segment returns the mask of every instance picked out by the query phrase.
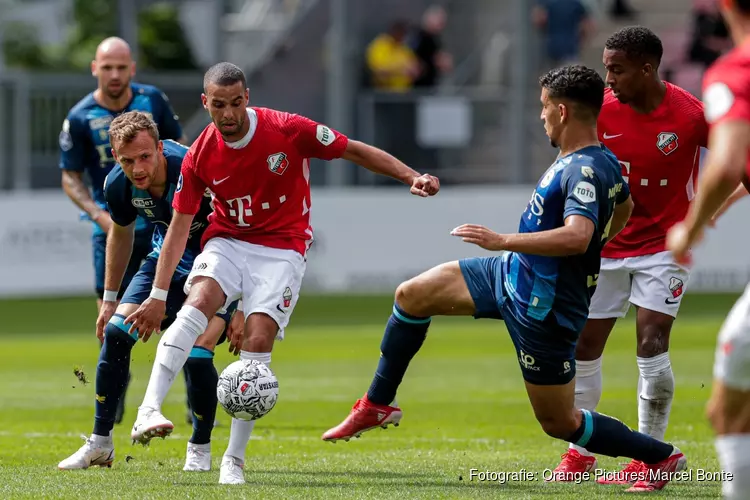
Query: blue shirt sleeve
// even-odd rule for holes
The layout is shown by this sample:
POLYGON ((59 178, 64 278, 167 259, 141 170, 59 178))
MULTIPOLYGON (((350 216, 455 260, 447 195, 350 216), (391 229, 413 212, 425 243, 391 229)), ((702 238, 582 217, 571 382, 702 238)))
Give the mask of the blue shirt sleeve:
POLYGON ((157 90, 151 97, 155 112, 154 117, 158 127, 160 139, 170 139, 179 141, 183 134, 181 126, 179 122, 179 118, 174 111, 165 93, 157 90))
POLYGON ((130 199, 127 195, 127 186, 124 180, 124 175, 117 165, 104 180, 104 194, 108 207, 109 212, 113 222, 123 227, 128 226, 136 220, 138 214, 136 209, 132 204, 130 199))
POLYGON ((561 180, 561 185, 565 198, 563 220, 572 215, 580 215, 589 218, 593 222, 595 226, 598 224, 599 204, 603 201, 600 198, 602 195, 600 187, 601 183, 597 177, 596 172, 593 168, 584 164, 579 164, 574 162, 567 166, 564 171, 561 180))
POLYGON ((85 153, 87 149, 91 147, 91 141, 89 133, 86 126, 74 115, 68 114, 62 125, 62 129, 59 136, 60 161, 59 166, 61 169, 82 172, 85 170, 85 153))

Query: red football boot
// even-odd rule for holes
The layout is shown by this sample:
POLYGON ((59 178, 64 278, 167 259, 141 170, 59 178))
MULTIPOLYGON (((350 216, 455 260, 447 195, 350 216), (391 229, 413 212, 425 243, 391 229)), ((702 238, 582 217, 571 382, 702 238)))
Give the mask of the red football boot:
POLYGON ((552 476, 546 481, 559 482, 573 482, 584 473, 593 471, 598 463, 595 456, 586 456, 581 454, 576 450, 572 448, 562 455, 562 461, 554 470, 552 476))
POLYGON ((633 459, 632 461, 625 466, 622 470, 612 473, 606 473, 597 479, 597 483, 603 485, 631 485, 645 477, 646 466, 641 462, 633 459))
POLYGON ((666 459, 656 464, 645 464, 643 471, 644 478, 639 480, 626 491, 631 492, 645 492, 659 490, 663 489, 670 481, 677 478, 679 481, 679 473, 686 469, 687 459, 679 449, 675 447, 671 455, 666 459))
POLYGON ((390 424, 398 426, 403 414, 400 408, 386 405, 375 404, 369 401, 366 395, 356 402, 347 418, 339 425, 325 432, 321 438, 325 441, 335 442, 339 440, 349 441, 353 437, 360 437, 362 433, 378 427, 386 428, 390 424))

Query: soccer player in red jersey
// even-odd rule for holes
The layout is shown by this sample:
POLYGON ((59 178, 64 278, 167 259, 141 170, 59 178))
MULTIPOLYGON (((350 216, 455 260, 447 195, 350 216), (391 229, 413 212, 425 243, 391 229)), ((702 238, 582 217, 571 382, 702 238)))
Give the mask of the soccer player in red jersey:
MULTIPOLYGON (((715 62, 704 75, 703 90, 706 118, 710 126, 709 153, 697 190, 697 195, 684 221, 674 226, 667 236, 667 246, 678 260, 687 259, 690 248, 699 242, 706 226, 713 215, 741 181, 747 185, 748 163, 750 156, 750 0, 721 0, 721 10, 736 47, 729 53, 715 62)), ((723 494, 726 499, 750 499, 750 377, 750 285, 729 314, 719 334, 714 367, 714 385, 708 407, 708 416, 717 434, 716 447, 723 476, 723 494)))
MULTIPOLYGON (((602 395, 602 352, 617 319, 625 316, 631 303, 636 307, 637 361, 640 374, 638 389, 639 432, 664 441, 674 390, 674 379, 668 353, 670 331, 689 277, 688 266, 677 263, 664 246, 667 230, 684 217, 693 196, 698 171, 701 147, 706 147, 708 133, 701 102, 682 88, 660 80, 658 69, 663 51, 661 40, 647 28, 636 26, 621 29, 608 38, 603 55, 608 87, 597 125, 600 141, 613 152, 620 162, 624 179, 628 182, 634 203, 634 210, 625 228, 604 247, 597 289, 592 297, 587 324, 581 334, 576 351, 576 406, 594 411, 602 395)), ((596 458, 582 447, 571 444, 556 470, 555 479, 564 481, 575 475, 565 473, 590 471, 596 467, 596 458)), ((644 465, 634 459, 620 473, 598 478, 601 484, 626 484, 635 482, 644 465)))
MULTIPOLYGON (((248 107, 249 96, 243 71, 231 63, 219 63, 208 70, 204 78, 203 103, 213 121, 193 144, 185 157, 173 202, 174 214, 160 257, 151 297, 125 321, 146 336, 157 329, 164 314, 166 290, 185 247, 193 217, 207 192, 213 199, 214 209, 203 237, 203 251, 196 259, 186 284, 188 297, 172 326, 166 330, 159 344, 150 381, 131 434, 133 440, 146 444, 153 436, 167 436, 174 425, 161 414, 161 405, 177 373, 185 362, 196 339, 206 329, 207 319, 239 298, 246 318, 244 337, 229 339, 236 350, 241 346, 240 358, 270 364, 274 338, 282 338, 297 300, 306 264, 306 254, 313 238, 310 215, 309 157, 327 160, 343 158, 379 174, 390 176, 410 186, 412 194, 424 197, 436 194, 440 188, 438 179, 427 174, 422 175, 383 151, 355 140, 304 117, 265 108, 248 107)), ((230 442, 221 465, 220 483, 237 484, 245 482, 242 473, 245 451, 254 423, 233 419, 230 442)))

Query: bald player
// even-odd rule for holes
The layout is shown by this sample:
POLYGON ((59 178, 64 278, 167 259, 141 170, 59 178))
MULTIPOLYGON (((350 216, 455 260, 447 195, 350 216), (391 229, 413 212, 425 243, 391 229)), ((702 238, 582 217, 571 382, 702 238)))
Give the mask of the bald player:
MULTIPOLYGON (((62 170, 62 188, 75 205, 82 210, 82 219, 92 222, 93 258, 98 309, 111 308, 113 312, 124 291, 139 268, 142 261, 152 249, 151 242, 153 228, 148 220, 140 217, 136 220, 133 249, 124 279, 120 290, 104 290, 107 233, 113 223, 106 205, 103 188, 106 177, 115 164, 111 149, 108 130, 113 119, 122 113, 135 110, 149 114, 157 124, 160 138, 186 142, 180 124, 164 93, 155 87, 131 82, 135 74, 135 65, 128 43, 119 38, 113 37, 104 40, 98 46, 95 57, 91 64, 91 71, 98 84, 97 89, 87 95, 71 108, 64 122, 59 136, 60 158, 59 166, 62 170), (90 184, 90 189, 84 179, 84 172, 90 184)), ((149 199, 136 200, 146 211, 153 202, 149 199)), ((119 423, 122 419, 124 396, 115 419, 119 423)))

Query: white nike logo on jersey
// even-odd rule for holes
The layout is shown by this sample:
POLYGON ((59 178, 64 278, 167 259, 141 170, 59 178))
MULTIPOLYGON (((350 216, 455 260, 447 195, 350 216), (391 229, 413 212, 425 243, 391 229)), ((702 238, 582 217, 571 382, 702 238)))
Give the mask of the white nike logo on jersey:
POLYGON ((608 133, 604 133, 603 136, 604 139, 613 139, 621 136, 624 134, 610 135, 606 134, 608 133))
POLYGON ((213 185, 218 185, 228 179, 231 176, 228 176, 218 181, 214 179, 213 181, 213 185))

